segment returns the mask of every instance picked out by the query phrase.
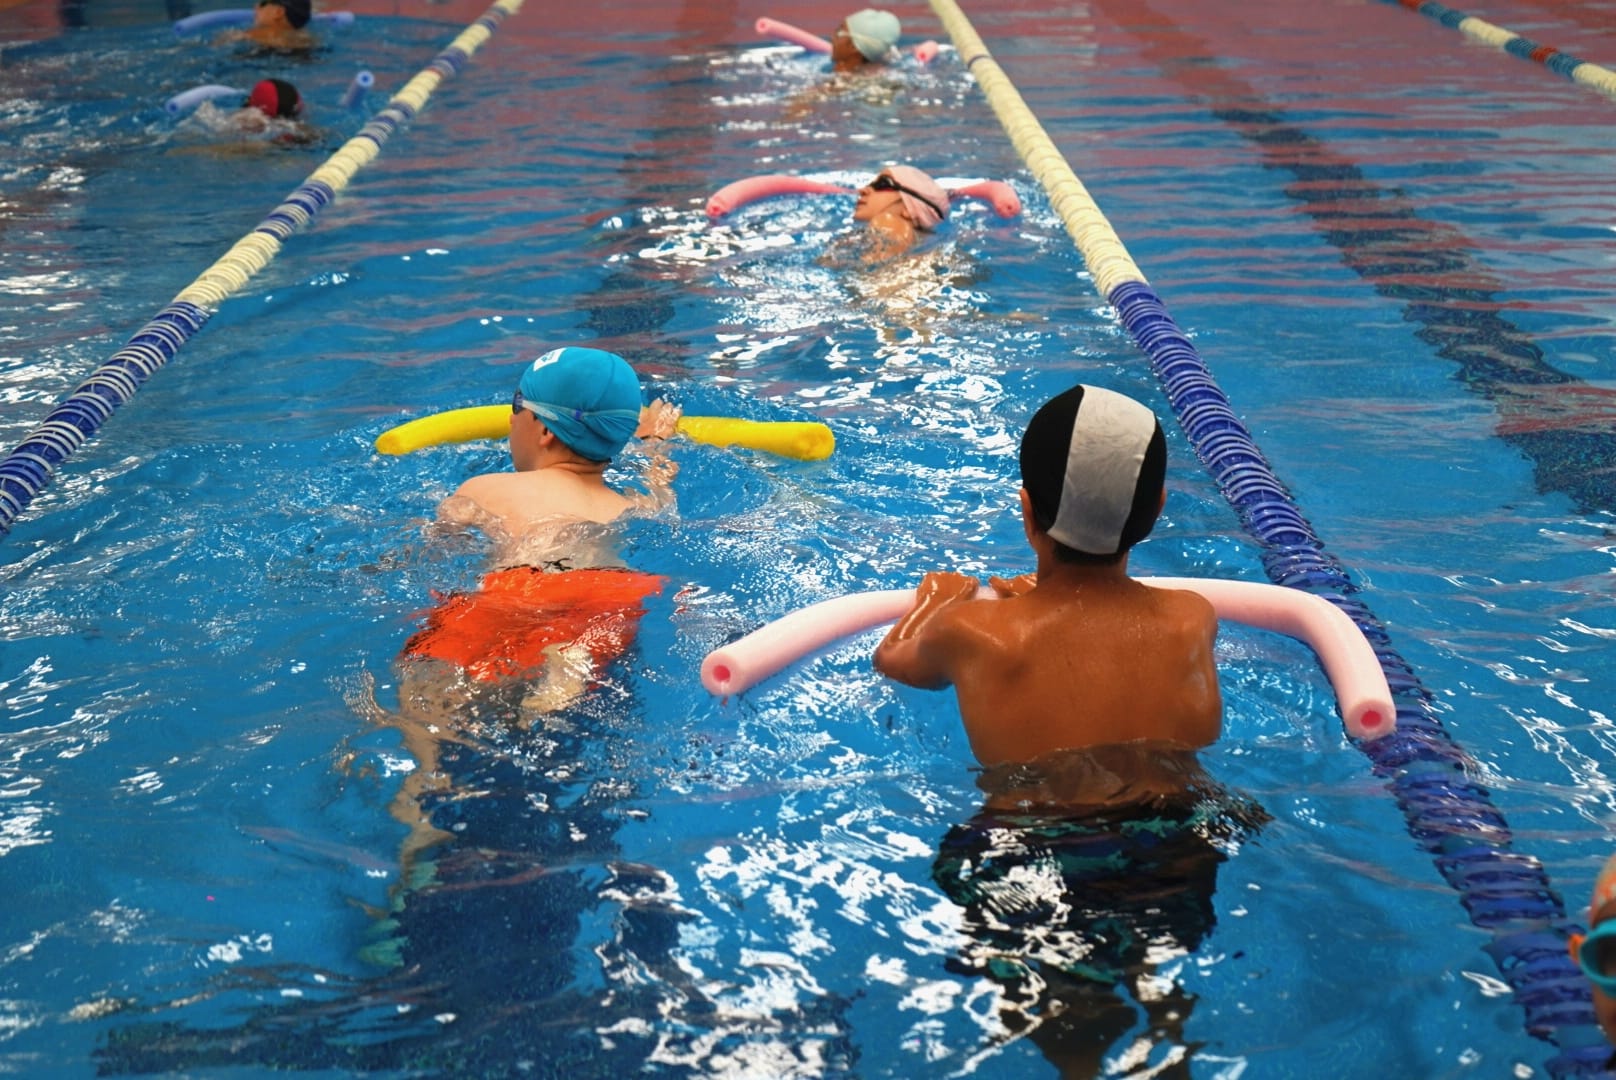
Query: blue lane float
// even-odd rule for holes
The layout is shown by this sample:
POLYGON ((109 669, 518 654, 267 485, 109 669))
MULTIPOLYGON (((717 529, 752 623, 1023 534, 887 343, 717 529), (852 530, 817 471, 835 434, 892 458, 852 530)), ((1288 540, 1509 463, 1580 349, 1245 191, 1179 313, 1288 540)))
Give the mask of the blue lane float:
POLYGON ((247 98, 248 92, 238 88, 217 84, 209 84, 191 88, 169 98, 165 104, 165 112, 172 117, 177 117, 196 108, 205 102, 225 97, 233 97, 243 100, 247 98))
MULTIPOLYGON (((186 36, 205 32, 215 29, 251 26, 254 20, 254 8, 240 9, 221 9, 199 13, 173 22, 173 30, 177 36, 186 36)), ((310 17, 310 24, 324 26, 348 26, 354 22, 355 16, 351 11, 317 12, 310 17)))

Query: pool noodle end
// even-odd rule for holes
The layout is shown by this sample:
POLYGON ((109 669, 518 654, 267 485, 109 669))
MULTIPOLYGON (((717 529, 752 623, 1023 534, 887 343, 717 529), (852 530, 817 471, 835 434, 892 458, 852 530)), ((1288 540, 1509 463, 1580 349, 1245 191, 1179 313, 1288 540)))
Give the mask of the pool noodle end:
POLYGON ((832 50, 831 44, 825 39, 787 23, 761 16, 756 22, 755 29, 760 36, 773 38, 797 45, 812 53, 830 54, 832 50))

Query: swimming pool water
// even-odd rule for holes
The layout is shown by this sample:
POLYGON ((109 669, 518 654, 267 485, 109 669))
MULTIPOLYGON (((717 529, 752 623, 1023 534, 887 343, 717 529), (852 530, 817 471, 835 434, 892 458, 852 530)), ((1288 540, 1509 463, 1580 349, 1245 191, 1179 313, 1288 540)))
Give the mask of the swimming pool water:
MULTIPOLYGON (((847 93, 825 93, 821 64, 752 36, 759 14, 815 28, 822 11, 614 2, 584 14, 527 8, 508 22, 354 183, 69 462, 0 545, 0 1066, 20 1075, 334 1073, 775 1076, 1060 1076, 1057 1010, 1120 1026, 1104 1051, 1112 1076, 1550 1076, 1555 1047, 1531 1035, 1477 929, 1334 714, 1327 684, 1302 645, 1232 626, 1219 638, 1227 737, 1204 758, 1217 782, 1268 818, 1220 845, 1209 925, 1187 956, 1161 949, 1155 1016, 1009 976, 1002 935, 983 933, 939 882, 954 833, 981 805, 953 702, 876 679, 861 638, 725 704, 706 697, 694 674, 704 652, 813 599, 908 584, 941 563, 985 574, 1026 569, 1013 502, 1015 440, 1035 405, 1079 378, 1166 403, 956 57, 847 93), (428 524, 435 503, 467 475, 504 464, 502 446, 471 444, 383 460, 370 442, 403 418, 503 399, 522 360, 564 341, 616 348, 688 413, 822 419, 837 431, 837 455, 813 465, 681 443, 678 510, 626 528, 627 561, 670 579, 608 683, 566 713, 516 728, 510 699, 465 708, 433 822, 451 834, 400 889, 401 829, 388 810, 412 758, 379 714, 397 707, 396 654, 435 594, 472 585, 486 548, 428 524), (888 161, 1015 183, 1027 211, 1009 223, 970 203, 917 255, 872 269, 824 264, 845 227, 846 201, 788 198, 707 223, 701 205, 725 181, 769 170, 854 182, 888 161)), ((1055 13, 993 4, 967 12, 1199 350, 1330 552, 1349 568, 1509 825, 1579 918, 1613 818, 1609 406, 1609 101, 1390 4, 1329 3, 1296 10, 1102 0, 1055 13)), ((86 28, 59 33, 31 3, 0 11, 0 109, 15 136, 0 163, 0 435, 8 447, 360 126, 333 105, 360 66, 394 90, 460 28, 431 8, 368 12, 309 63, 250 61, 171 34, 156 8, 91 4, 86 28), (290 76, 316 106, 320 147, 228 154, 161 114, 169 93, 261 73, 290 76)), ((1169 509, 1135 571, 1263 579, 1260 553, 1172 425, 1169 509)), ((1590 59, 1616 62, 1611 5, 1511 2, 1474 13, 1590 59)), ((1002 912, 1025 950, 1068 946, 1049 930, 1047 866, 1024 859, 1002 912)), ((924 10, 902 10, 910 40, 941 33, 924 10)))

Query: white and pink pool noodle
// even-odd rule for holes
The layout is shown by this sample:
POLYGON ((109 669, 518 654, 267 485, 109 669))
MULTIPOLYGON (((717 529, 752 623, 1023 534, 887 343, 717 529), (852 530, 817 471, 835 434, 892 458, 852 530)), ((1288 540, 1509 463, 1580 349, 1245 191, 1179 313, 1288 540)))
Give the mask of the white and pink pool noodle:
MULTIPOLYGON (((1346 614, 1323 598, 1291 588, 1264 583, 1204 578, 1138 578, 1144 585, 1195 591, 1211 602, 1219 618, 1295 637, 1312 647, 1331 683, 1347 732, 1358 739, 1374 739, 1389 733, 1395 728, 1395 710, 1383 669, 1363 633, 1346 614)), ((915 590, 900 589, 862 593, 822 601, 786 615, 708 654, 701 665, 701 682, 715 696, 735 695, 840 639, 897 621, 914 605, 915 590)), ((986 600, 997 595, 984 586, 978 596, 986 600)))

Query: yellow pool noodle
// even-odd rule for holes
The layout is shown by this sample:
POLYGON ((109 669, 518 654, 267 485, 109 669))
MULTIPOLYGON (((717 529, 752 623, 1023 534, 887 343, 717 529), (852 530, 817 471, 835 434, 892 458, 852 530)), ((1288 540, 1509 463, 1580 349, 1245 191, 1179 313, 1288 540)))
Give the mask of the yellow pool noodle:
MULTIPOLYGON (((722 417, 683 416, 677 423, 677 432, 696 441, 718 446, 742 446, 800 460, 822 460, 834 452, 834 435, 824 423, 799 421, 759 421, 722 417)), ((434 414, 391 428, 376 439, 375 447, 378 452, 397 456, 432 445, 508 437, 511 414, 510 406, 503 404, 456 409, 434 414)))

